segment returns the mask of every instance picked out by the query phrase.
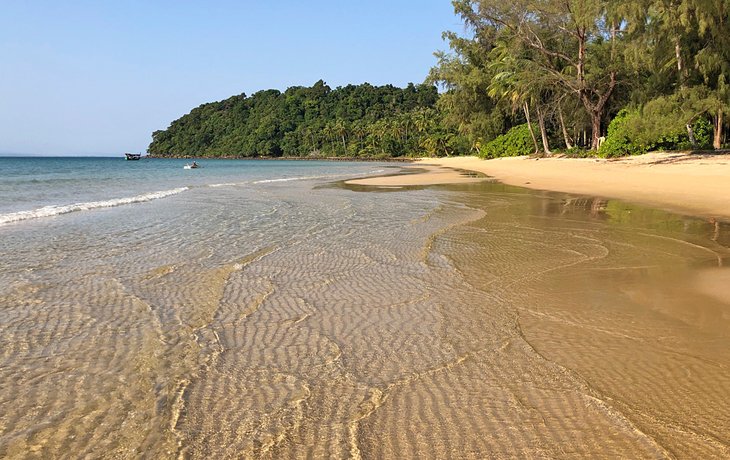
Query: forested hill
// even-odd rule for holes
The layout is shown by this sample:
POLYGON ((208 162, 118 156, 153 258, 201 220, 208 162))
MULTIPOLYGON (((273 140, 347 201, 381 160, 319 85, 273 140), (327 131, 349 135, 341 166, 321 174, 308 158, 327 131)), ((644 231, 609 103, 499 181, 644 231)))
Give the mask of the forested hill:
POLYGON ((442 127, 439 111, 435 107, 439 96, 435 86, 409 84, 405 89, 392 86, 353 85, 332 89, 320 80, 311 87, 292 87, 283 92, 276 90, 261 91, 247 97, 244 93, 222 101, 204 104, 171 123, 168 129, 154 132, 148 152, 154 156, 243 157, 313 156, 318 157, 346 156, 359 157, 376 157, 433 154, 447 154, 455 148, 450 142, 457 138, 442 127))

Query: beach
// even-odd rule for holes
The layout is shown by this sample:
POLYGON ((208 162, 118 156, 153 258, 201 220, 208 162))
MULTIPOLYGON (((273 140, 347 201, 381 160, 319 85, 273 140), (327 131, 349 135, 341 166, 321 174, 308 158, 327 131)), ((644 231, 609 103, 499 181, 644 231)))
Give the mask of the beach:
POLYGON ((204 161, 200 170, 182 170, 184 160, 151 160, 117 164, 108 159, 30 159, 11 162, 0 186, 14 191, 3 205, 0 242, 0 458, 415 458, 727 458, 730 454, 730 407, 725 403, 730 389, 730 302, 726 290, 730 257, 730 226, 724 221, 693 217, 627 201, 512 186, 473 174, 467 163, 447 167, 372 163, 204 161), (348 184, 356 178, 385 175, 379 187, 348 184))
POLYGON ((730 219, 730 154, 649 153, 645 155, 608 160, 591 158, 580 159, 516 157, 482 160, 476 157, 424 158, 415 163, 425 167, 424 174, 363 179, 351 182, 363 185, 396 186, 475 182, 475 178, 462 175, 444 168, 476 171, 506 184, 535 189, 620 199, 688 214, 711 218, 730 219))

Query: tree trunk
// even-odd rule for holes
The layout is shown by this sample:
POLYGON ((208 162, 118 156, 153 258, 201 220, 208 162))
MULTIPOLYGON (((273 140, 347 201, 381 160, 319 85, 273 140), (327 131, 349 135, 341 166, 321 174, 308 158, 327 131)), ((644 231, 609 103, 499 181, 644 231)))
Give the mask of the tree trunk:
MULTIPOLYGON (((608 87, 603 94, 599 94, 595 91, 590 91, 586 88, 585 77, 585 64, 587 45, 587 34, 585 28, 580 28, 577 35, 579 48, 578 53, 578 61, 576 67, 577 73, 578 93, 586 111, 591 115, 592 133, 591 150, 597 151, 599 144, 601 122, 604 115, 606 105, 612 94, 617 84, 615 71, 610 72, 610 79, 608 87), (599 96, 597 101, 593 102, 591 93, 595 93, 599 96)), ((615 30, 612 30, 611 41, 615 40, 615 30)))
POLYGON ((545 154, 550 154, 551 152, 549 147, 547 135, 544 121, 544 117, 541 110, 539 105, 537 105, 537 113, 542 142, 543 144, 543 150, 545 154))
POLYGON ((539 148, 537 140, 532 127, 529 110, 529 107, 526 101, 523 106, 523 110, 524 110, 527 122, 531 137, 532 138, 535 149, 535 153, 539 152, 539 148))
POLYGON ((697 149, 698 147, 694 133, 693 128, 691 123, 686 123, 686 127, 688 134, 689 140, 693 149, 697 149))
POLYGON ((599 147, 599 140, 601 133, 601 127, 602 113, 598 112, 591 112, 590 115, 591 116, 592 130, 591 150, 597 151, 599 147))
POLYGON ((722 140, 723 118, 723 110, 719 109, 715 120, 714 135, 713 142, 713 146, 716 151, 722 148, 722 140))
MULTIPOLYGON (((675 55, 678 74, 678 78, 680 86, 680 88, 685 88, 685 83, 686 69, 684 68, 682 56, 681 51, 681 46, 679 37, 675 37, 675 55)), ((693 149, 697 149, 697 145, 693 130, 691 123, 687 123, 686 128, 688 135, 688 137, 693 149)))
POLYGON ((681 52, 681 48, 679 40, 679 38, 675 38, 675 55, 680 81, 683 81, 683 75, 682 70, 683 72, 683 66, 681 52))
POLYGON ((610 83, 606 92, 600 96, 598 101, 596 102, 591 101, 586 91, 581 91, 581 99, 587 112, 588 112, 591 118, 592 137, 591 144, 591 150, 597 151, 599 144, 599 139, 601 136, 601 123, 604 115, 606 104, 610 98, 616 85, 616 75, 614 71, 610 75, 610 83))
POLYGON ((686 86, 686 82, 688 75, 688 70, 683 62, 682 53, 682 48, 680 42, 680 38, 677 36, 674 43, 675 45, 675 55, 677 67, 678 75, 678 80, 681 88, 684 88, 686 86))
POLYGON ((561 106, 558 102, 558 112, 559 120, 564 138, 566 149, 571 149, 572 147, 567 131, 564 121, 563 115, 562 112, 561 106))

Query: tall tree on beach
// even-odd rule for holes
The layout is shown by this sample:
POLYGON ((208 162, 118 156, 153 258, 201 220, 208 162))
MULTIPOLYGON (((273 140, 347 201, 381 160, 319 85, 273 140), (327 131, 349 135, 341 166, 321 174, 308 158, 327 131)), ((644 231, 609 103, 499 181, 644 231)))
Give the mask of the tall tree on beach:
POLYGON ((723 125, 723 115, 728 106, 728 89, 725 76, 730 69, 730 35, 728 16, 728 0, 638 0, 627 4, 635 7, 626 15, 631 18, 630 23, 641 29, 639 39, 642 49, 650 58, 643 63, 645 70, 656 76, 654 80, 660 79, 664 84, 658 93, 650 91, 644 94, 649 97, 642 102, 659 107, 664 111, 672 109, 675 115, 668 118, 664 112, 661 117, 673 124, 675 128, 685 130, 690 143, 694 148, 698 147, 692 123, 700 118, 713 115, 714 127, 714 147, 720 149, 723 125))
MULTIPOLYGON (((495 60, 494 67, 499 69, 492 79, 489 87, 488 94, 493 97, 499 100, 508 101, 513 111, 515 111, 519 108, 523 111, 528 128, 534 147, 536 153, 541 151, 535 135, 530 112, 530 105, 534 101, 535 95, 528 86, 525 86, 525 80, 519 77, 519 72, 509 54, 500 59, 495 60)), ((543 136, 543 145, 545 145, 545 139, 544 132, 540 131, 543 136)), ((550 149, 545 148, 546 152, 550 149)), ((540 125, 544 127, 544 123, 540 125)))
POLYGON ((712 94, 714 134, 713 139, 713 147, 719 150, 722 146, 724 124, 724 114, 730 110, 730 83, 727 78, 730 73, 730 0, 697 0, 695 14, 698 34, 701 40, 701 46, 693 55, 694 65, 702 79, 702 84, 708 87, 712 94))
POLYGON ((432 68, 426 81, 433 84, 438 84, 445 90, 439 99, 438 106, 444 115, 444 123, 470 138, 472 145, 493 139, 509 128, 511 107, 488 94, 494 71, 490 66, 491 59, 490 54, 496 42, 497 31, 492 29, 472 30, 471 36, 463 37, 454 32, 445 32, 442 37, 448 41, 451 52, 440 51, 435 53, 438 61, 436 66, 432 68))
POLYGON ((619 49, 621 36, 620 26, 626 22, 610 2, 595 0, 570 1, 550 0, 518 0, 511 2, 495 0, 456 0, 454 4, 457 12, 462 18, 467 26, 476 31, 492 29, 506 48, 526 48, 534 51, 523 60, 528 61, 535 70, 537 79, 544 80, 548 77, 560 91, 572 94, 580 100, 591 119, 592 136, 591 149, 597 149, 608 104, 619 82, 621 54, 619 49))

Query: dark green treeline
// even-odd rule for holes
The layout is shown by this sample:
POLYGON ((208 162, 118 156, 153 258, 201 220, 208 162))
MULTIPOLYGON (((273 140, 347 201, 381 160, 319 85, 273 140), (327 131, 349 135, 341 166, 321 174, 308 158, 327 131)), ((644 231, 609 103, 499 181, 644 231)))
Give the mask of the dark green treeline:
POLYGON ((405 89, 392 86, 353 85, 332 89, 320 80, 311 87, 292 87, 283 92, 276 90, 261 91, 247 97, 244 93, 219 102, 203 104, 172 123, 168 129, 154 132, 148 151, 155 156, 251 157, 334 157, 339 156, 377 158, 424 154, 438 156, 456 153, 464 145, 459 145, 460 137, 443 126, 441 113, 435 107, 439 96, 435 86, 409 84, 405 89))

